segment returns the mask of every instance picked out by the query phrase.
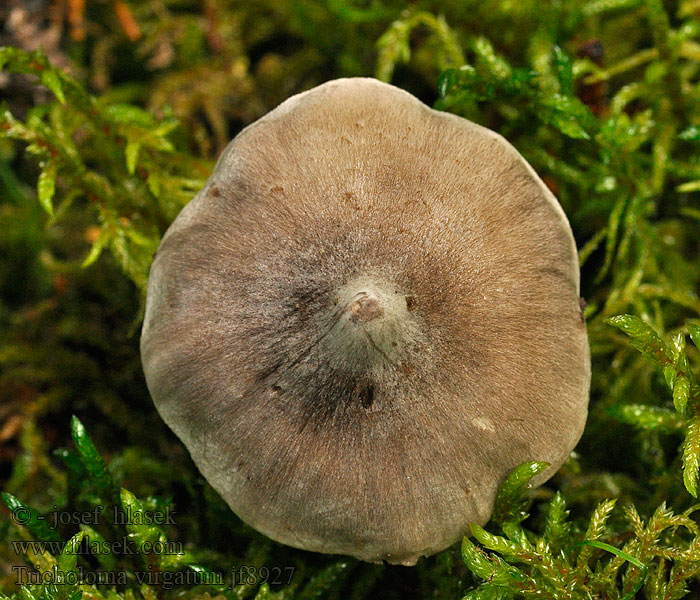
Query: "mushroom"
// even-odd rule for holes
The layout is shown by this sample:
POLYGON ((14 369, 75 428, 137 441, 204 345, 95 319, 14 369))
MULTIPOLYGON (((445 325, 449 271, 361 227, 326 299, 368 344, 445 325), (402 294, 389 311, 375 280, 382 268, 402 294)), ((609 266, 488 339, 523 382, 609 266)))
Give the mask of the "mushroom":
POLYGON ((183 441, 204 476, 243 521, 276 541, 303 549, 409 565, 458 541, 470 524, 488 521, 498 487, 511 468, 531 458, 552 464, 538 479, 541 484, 557 470, 580 438, 587 414, 591 359, 580 305, 577 252, 570 227, 561 206, 522 156, 500 135, 462 118, 431 109, 405 91, 371 78, 334 80, 292 97, 244 130, 226 148, 208 182, 166 231, 150 273, 140 350, 148 387, 162 418, 183 441))

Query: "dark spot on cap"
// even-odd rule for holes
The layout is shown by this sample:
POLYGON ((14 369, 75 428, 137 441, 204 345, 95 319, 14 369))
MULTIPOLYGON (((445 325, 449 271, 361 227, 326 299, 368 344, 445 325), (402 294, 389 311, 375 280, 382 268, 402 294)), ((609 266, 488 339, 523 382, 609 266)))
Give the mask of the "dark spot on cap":
POLYGON ((371 321, 381 316, 385 312, 378 298, 372 295, 364 295, 357 299, 349 308, 350 316, 350 320, 354 323, 371 321))

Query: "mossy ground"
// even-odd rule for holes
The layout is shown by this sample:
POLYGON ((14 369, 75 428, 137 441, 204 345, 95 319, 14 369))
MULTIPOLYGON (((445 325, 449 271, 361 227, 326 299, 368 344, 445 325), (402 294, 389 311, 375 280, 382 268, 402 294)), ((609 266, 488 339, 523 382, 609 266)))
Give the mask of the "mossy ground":
POLYGON ((299 598, 654 598, 681 598, 700 591, 700 529, 694 515, 700 452, 700 299, 700 3, 696 0, 419 0, 409 3, 379 0, 182 0, 89 2, 8 0, 1 8, 0 93, 0 471, 6 508, 0 521, 0 588, 15 598, 299 598), (374 76, 393 82, 438 108, 460 114, 502 133, 526 156, 560 200, 570 220, 580 252, 593 364, 590 419, 579 447, 554 479, 532 492, 525 483, 541 466, 525 464, 504 486, 494 520, 465 543, 404 569, 297 551, 273 543, 241 523, 200 477, 181 445, 156 414, 145 387, 138 354, 138 329, 149 262, 167 225, 205 181, 221 148, 244 126, 292 94, 337 76, 374 76), (173 524, 121 523, 120 514, 162 514, 174 509, 173 524), (24 540, 61 542, 45 552, 12 543, 24 540), (25 574, 45 572, 40 583, 17 585, 22 565, 25 574), (97 573, 116 573, 115 581, 91 585, 97 573), (181 553, 164 554, 166 542, 181 553))

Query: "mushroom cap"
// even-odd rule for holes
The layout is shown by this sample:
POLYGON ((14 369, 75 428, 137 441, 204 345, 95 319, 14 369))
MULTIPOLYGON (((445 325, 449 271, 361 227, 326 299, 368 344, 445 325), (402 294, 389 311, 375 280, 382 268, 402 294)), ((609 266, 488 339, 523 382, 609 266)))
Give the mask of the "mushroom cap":
POLYGON ((483 524, 489 519, 497 489, 510 469, 530 459, 551 462, 540 483, 557 470, 581 436, 587 413, 591 358, 579 300, 579 271, 574 237, 561 206, 522 156, 502 136, 460 117, 433 110, 402 89, 369 78, 333 80, 291 98, 241 132, 226 148, 207 184, 182 211, 163 237, 150 273, 141 351, 147 383, 160 415, 185 444, 203 475, 245 522, 276 541, 307 550, 350 555, 364 560, 408 564, 457 542, 472 522, 483 524))

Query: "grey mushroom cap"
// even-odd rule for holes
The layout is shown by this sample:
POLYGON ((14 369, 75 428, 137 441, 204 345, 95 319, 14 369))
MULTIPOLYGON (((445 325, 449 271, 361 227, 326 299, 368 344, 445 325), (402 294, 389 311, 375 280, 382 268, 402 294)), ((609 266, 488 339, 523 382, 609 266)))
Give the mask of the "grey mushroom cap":
POLYGON ((497 488, 510 469, 527 460, 547 460, 552 466, 539 477, 540 484, 557 470, 580 438, 586 420, 590 375, 589 346, 579 301, 579 268, 573 235, 561 206, 522 156, 500 135, 462 118, 430 109, 409 93, 371 78, 334 80, 293 97, 242 131, 226 148, 207 184, 167 230, 152 265, 140 348, 147 383, 159 413, 186 446, 203 475, 242 520, 276 541, 307 550, 350 555, 363 560, 411 564, 458 541, 472 521, 483 525, 490 517, 497 488))

